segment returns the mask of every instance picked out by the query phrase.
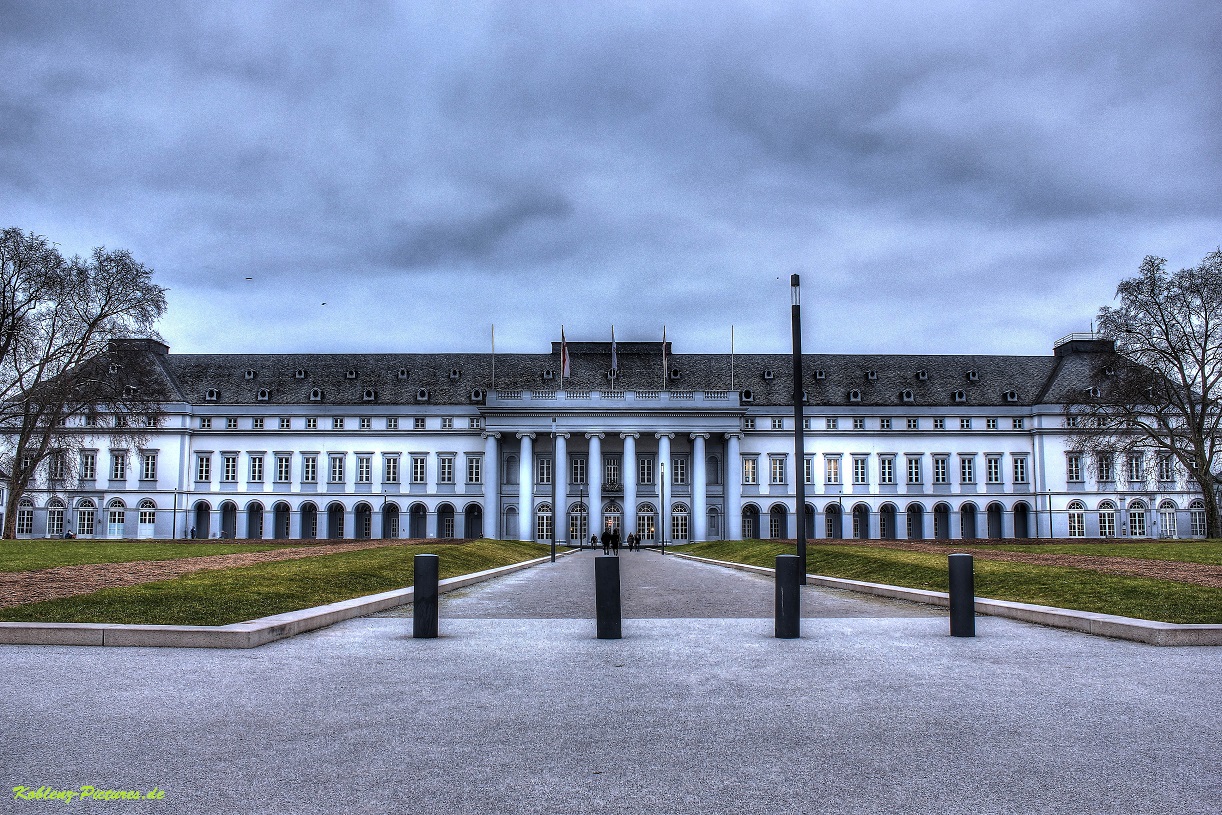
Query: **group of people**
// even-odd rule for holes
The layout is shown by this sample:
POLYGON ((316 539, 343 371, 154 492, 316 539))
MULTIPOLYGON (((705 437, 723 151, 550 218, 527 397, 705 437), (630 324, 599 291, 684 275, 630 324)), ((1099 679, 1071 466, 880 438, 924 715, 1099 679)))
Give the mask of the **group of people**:
MULTIPOLYGON (((601 534, 601 544, 604 554, 618 554, 621 547, 621 536, 618 528, 608 527, 601 534)), ((640 536, 629 532, 624 541, 630 551, 639 551, 641 542, 640 536)), ((599 536, 591 535, 590 546, 596 548, 600 542, 599 536)))

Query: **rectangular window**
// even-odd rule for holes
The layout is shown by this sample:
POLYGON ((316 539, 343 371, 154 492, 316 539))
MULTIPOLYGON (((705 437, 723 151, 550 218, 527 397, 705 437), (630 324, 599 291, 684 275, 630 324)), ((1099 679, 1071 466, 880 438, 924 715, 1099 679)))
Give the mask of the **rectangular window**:
POLYGON ((441 429, 453 429, 453 417, 445 417, 441 419, 441 429))
POLYGON ((483 417, 471 417, 468 421, 468 425, 470 429, 481 429, 483 426, 483 417))
POLYGON ((891 485, 895 483, 895 456, 887 455, 879 457, 880 477, 880 484, 891 485))
POLYGON ((202 417, 200 420, 200 429, 212 429, 212 417, 202 417))
POLYGON ((998 418, 986 418, 986 429, 993 430, 998 430, 998 418))
POLYGON ((371 423, 372 421, 370 417, 359 417, 359 428, 363 430, 371 429, 371 423))
POLYGON ((974 456, 960 456, 961 471, 960 476, 960 483, 965 484, 975 484, 974 456))
POLYGON ((783 419, 779 418, 771 418, 771 430, 783 430, 784 427, 783 423, 783 419))
POLYGON ((758 461, 756 457, 752 456, 742 456, 742 483, 745 485, 753 485, 758 483, 758 478, 757 467, 758 461))
POLYGON ((291 456, 285 455, 278 455, 276 458, 276 480, 279 482, 289 482, 291 478, 291 456))
POLYGON ((318 421, 316 417, 308 417, 305 421, 305 426, 307 430, 313 430, 318 428, 318 421))
POLYGON ((1024 429, 1025 424, 1024 419, 1020 417, 1021 418, 1014 418, 1012 421, 1012 425, 1013 429, 1019 430, 1024 429))
POLYGON ((865 430, 865 425, 864 418, 853 418, 853 430, 865 430))
POLYGON ((422 430, 426 429, 425 421, 425 417, 415 417, 413 420, 413 429, 418 430, 422 430))
POLYGON ((342 455, 331 455, 329 458, 329 483, 344 483, 345 477, 345 457, 342 455))
POLYGON ((536 472, 535 483, 542 485, 550 485, 552 478, 552 460, 550 456, 536 456, 536 472))
POLYGON ((57 507, 53 506, 47 510, 47 535, 54 536, 62 535, 64 528, 64 520, 65 510, 61 507, 57 507))
POLYGON ((654 482, 654 459, 649 456, 641 456, 639 459, 639 483, 642 485, 652 485, 654 482))
POLYGON ((770 483, 776 485, 781 485, 786 483, 786 457, 782 455, 770 456, 770 483))
POLYGON ((311 455, 303 456, 303 468, 302 483, 316 483, 318 479, 318 463, 317 456, 311 455))
POLYGON ((210 481, 210 468, 211 460, 209 455, 199 455, 197 458, 196 481, 203 482, 210 481))
POLYGON ((880 430, 892 430, 892 422, 891 418, 881 418, 880 421, 880 430))
POLYGON ((111 480, 126 480, 126 453, 122 451, 115 451, 111 453, 111 460, 112 466, 110 476, 111 480))
MULTIPOLYGON (((438 482, 442 484, 451 484, 455 483, 455 457, 452 455, 438 455, 438 482)), ((550 483, 550 459, 548 459, 549 466, 548 469, 549 481, 546 483, 550 483)))
POLYGON ((237 466, 238 458, 236 454, 228 454, 223 456, 223 481, 228 482, 235 482, 237 479, 237 466))
POLYGON ((372 457, 368 456, 357 456, 357 483, 372 483, 372 457))
POLYGON ((1080 482, 1083 480, 1082 473, 1082 456, 1078 453, 1069 453, 1067 456, 1067 482, 1080 482))
POLYGON ((345 425, 345 420, 341 417, 334 417, 332 420, 332 429, 344 429, 345 425))
POLYGON ((933 428, 936 430, 946 430, 945 418, 935 418, 933 421, 933 428))
POLYGON ((265 419, 261 417, 257 417, 252 420, 252 429, 257 430, 261 430, 265 429, 265 419))
POLYGON ((145 453, 142 458, 142 479, 147 480, 156 480, 157 476, 157 453, 145 453))
POLYGON ((236 417, 230 417, 226 419, 226 429, 237 429, 238 425, 238 421, 236 417))
POLYGON ((1158 470, 1158 477, 1160 482, 1173 482, 1175 479, 1172 458, 1170 455, 1162 455, 1159 457, 1158 470))
POLYGON ((672 458, 672 482, 677 485, 687 485, 687 459, 683 457, 672 458))
POLYGON ((1134 485, 1141 484, 1145 481, 1143 456, 1140 454, 1133 454, 1127 457, 1127 479, 1129 483, 1134 485))
POLYGON ((1099 454, 1097 462, 1098 482, 1111 482, 1115 480, 1114 471, 1114 462, 1113 457, 1109 454, 1099 454))
POLYGON ((264 456, 250 456, 250 473, 249 482, 262 482, 264 479, 264 456))
POLYGON ((919 420, 916 418, 906 418, 906 430, 919 430, 919 420))
POLYGON ((586 483, 587 463, 587 459, 583 456, 574 456, 571 460, 571 469, 572 483, 575 485, 581 485, 586 483))
POLYGON ((1027 461, 1026 457, 1015 457, 1013 460, 1013 479, 1015 484, 1025 484, 1028 482, 1027 461))
POLYGON ((384 483, 399 483, 399 458, 396 456, 389 456, 384 459, 384 483))
POLYGON ((751 417, 747 417, 743 419, 743 426, 745 430, 754 430, 756 426, 755 422, 755 418, 751 417))
POLYGON ((949 483, 949 477, 948 472, 949 468, 948 457, 944 456, 935 456, 933 460, 933 484, 945 484, 949 483))
POLYGON ((611 485, 618 485, 620 481, 620 458, 616 457, 606 457, 604 460, 604 483, 611 485))
POLYGON ((852 460, 852 483, 856 485, 864 485, 868 483, 868 467, 866 457, 855 456, 852 460))
POLYGON ((422 484, 426 483, 426 456, 411 456, 411 483, 418 484, 422 484))
POLYGON ((1085 537, 1085 512, 1071 508, 1068 514, 1068 533, 1070 537, 1085 537))
POLYGON ((813 420, 808 417, 803 417, 803 430, 813 430, 813 420))
POLYGON ((482 484, 482 457, 478 455, 468 455, 466 459, 467 471, 467 483, 472 484, 482 484))
POLYGON ((814 484, 814 478, 815 460, 813 456, 804 457, 804 484, 814 484))
POLYGON ((291 429, 291 419, 287 417, 281 417, 279 420, 279 429, 283 430, 287 430, 291 429))
POLYGON ((986 482, 992 484, 997 484, 1001 483, 1001 458, 997 456, 986 456, 986 482))
POLYGON ((918 456, 913 456, 907 458, 907 484, 918 484, 922 483, 922 458, 918 456))
MULTIPOLYGON (((56 452, 50 458, 48 464, 49 479, 53 481, 63 481, 66 477, 66 459, 63 452, 56 452)), ((154 465, 154 479, 155 477, 155 463, 154 465)))
POLYGON ((386 419, 386 428, 389 430, 398 430, 398 417, 390 417, 386 419))
POLYGON ((960 430, 970 430, 972 426, 971 418, 960 418, 960 430))
POLYGON ((840 476, 840 457, 825 457, 825 483, 831 485, 837 485, 841 483, 840 476))
POLYGON ((838 418, 827 418, 825 421, 826 429, 830 430, 834 430, 838 429, 838 418))

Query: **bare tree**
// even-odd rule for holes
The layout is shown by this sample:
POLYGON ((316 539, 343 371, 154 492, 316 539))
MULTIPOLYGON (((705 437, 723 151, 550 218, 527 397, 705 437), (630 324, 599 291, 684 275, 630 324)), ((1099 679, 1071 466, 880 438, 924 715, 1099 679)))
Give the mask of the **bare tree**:
POLYGON ((1118 306, 1099 309, 1098 332, 1115 343, 1116 355, 1101 361, 1089 375, 1090 383, 1075 399, 1067 399, 1067 423, 1074 428, 1072 439, 1079 448, 1102 458, 1124 453, 1142 454, 1147 467, 1155 467, 1155 458, 1168 457, 1200 487, 1205 508, 1207 537, 1222 536, 1216 488, 1222 476, 1218 471, 1219 428, 1222 417, 1222 249, 1209 253, 1199 265, 1171 274, 1166 271, 1166 259, 1146 256, 1137 276, 1121 282, 1117 290, 1118 306))
POLYGON ((147 424, 159 421, 163 392, 146 354, 116 346, 113 340, 134 336, 153 336, 153 324, 165 312, 165 290, 151 282, 151 270, 134 260, 128 251, 96 248, 88 259, 76 257, 66 260, 46 238, 11 227, 0 232, 0 464, 8 484, 2 537, 14 537, 18 505, 41 471, 51 489, 67 485, 76 476, 74 452, 86 438, 102 434, 140 444, 147 424))

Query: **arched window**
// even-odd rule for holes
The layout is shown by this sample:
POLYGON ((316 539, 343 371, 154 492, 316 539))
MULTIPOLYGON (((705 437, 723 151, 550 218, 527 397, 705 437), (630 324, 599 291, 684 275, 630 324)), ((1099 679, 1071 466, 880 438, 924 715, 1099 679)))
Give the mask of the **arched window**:
POLYGON ((1128 515, 1128 530, 1130 535, 1136 537, 1145 537, 1147 534, 1147 505, 1143 502, 1138 500, 1130 503, 1128 515))
POLYGON ((636 534, 646 541, 652 541, 656 539, 657 510, 653 504, 646 502, 639 505, 637 511, 637 523, 636 534))
POLYGON ((107 538, 122 538, 124 535, 124 526, 126 515, 126 508, 122 500, 116 498, 108 504, 107 521, 107 538))
POLYGON ((675 541, 685 541, 689 539, 689 510, 687 505, 683 503, 676 503, 672 505, 671 523, 672 527, 671 532, 671 538, 675 541))
POLYGON ((33 532, 33 511, 34 507, 33 502, 29 499, 22 499, 19 504, 17 513, 16 526, 16 533, 19 535, 31 535, 33 532))
POLYGON ((1174 538, 1178 537, 1177 510, 1175 503, 1169 500, 1165 500, 1160 504, 1159 511, 1159 536, 1165 538, 1174 538))
POLYGON ((143 499, 138 506, 138 537, 144 539, 150 538, 154 537, 155 532, 156 510, 156 504, 150 499, 143 499))
POLYGON ((1099 533, 1101 537, 1114 537, 1116 534, 1116 507, 1114 503, 1110 501, 1104 501, 1099 506, 1098 514, 1099 518, 1099 533))
POLYGON ((571 506, 569 512, 569 540, 581 544, 588 542, 589 533, 588 528, 588 509, 585 503, 578 502, 571 506))
POLYGON ((1086 533, 1085 530, 1085 505, 1080 501, 1073 501, 1067 506, 1068 528, 1068 535, 1071 537, 1084 537, 1086 533))
POLYGON ((718 485, 721 483, 720 476, 721 466, 719 457, 715 455, 709 455, 706 460, 707 472, 707 481, 708 485, 718 485))
POLYGON ((53 499, 48 503, 47 518, 47 536, 58 536, 62 535, 64 531, 65 511, 63 502, 58 499, 53 499))
POLYGON ((85 499, 78 505, 77 516, 77 536, 91 536, 95 534, 95 524, 96 506, 91 500, 85 499))
POLYGON ((504 483, 510 485, 517 485, 519 482, 519 470, 518 457, 515 455, 509 455, 505 457, 504 474, 504 483))
POLYGON ((548 503, 544 503, 539 505, 536 511, 536 539, 540 541, 548 541, 552 540, 553 520, 552 506, 548 503))
POLYGON ((1203 501, 1199 500, 1195 500, 1189 505, 1191 532, 1192 536, 1197 537, 1205 537, 1207 533, 1207 527, 1205 510, 1203 501))

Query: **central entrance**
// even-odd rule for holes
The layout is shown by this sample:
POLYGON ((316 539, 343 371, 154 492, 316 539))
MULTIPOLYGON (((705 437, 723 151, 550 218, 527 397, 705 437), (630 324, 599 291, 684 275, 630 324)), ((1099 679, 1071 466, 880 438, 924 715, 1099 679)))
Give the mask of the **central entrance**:
POLYGON ((621 530, 623 513, 621 505, 614 501, 610 501, 605 504, 604 515, 604 523, 607 529, 612 530, 621 530))

